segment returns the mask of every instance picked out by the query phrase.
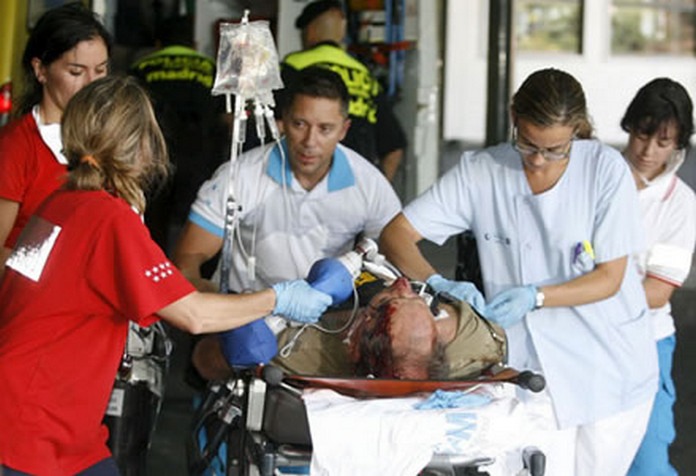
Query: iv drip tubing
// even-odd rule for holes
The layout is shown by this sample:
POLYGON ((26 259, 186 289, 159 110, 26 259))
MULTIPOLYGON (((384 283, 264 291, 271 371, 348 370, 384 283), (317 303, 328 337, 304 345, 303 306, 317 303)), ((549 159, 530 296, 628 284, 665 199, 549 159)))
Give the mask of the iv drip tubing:
POLYGON ((223 294, 229 292, 229 277, 231 265, 232 241, 233 243, 234 228, 238 207, 234 195, 234 171, 236 163, 239 146, 240 127, 242 116, 245 112, 244 108, 245 100, 242 96, 236 95, 235 100, 234 115, 230 155, 230 166, 228 169, 228 184, 224 230, 222 252, 220 266, 220 290, 223 294))

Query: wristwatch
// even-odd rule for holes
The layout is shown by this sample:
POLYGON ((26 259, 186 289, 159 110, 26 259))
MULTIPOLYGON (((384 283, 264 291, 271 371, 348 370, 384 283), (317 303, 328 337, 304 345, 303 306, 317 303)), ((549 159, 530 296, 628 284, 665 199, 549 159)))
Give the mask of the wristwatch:
POLYGON ((544 305, 545 295, 541 289, 537 287, 537 290, 535 298, 535 305, 534 310, 539 309, 543 307, 544 305))

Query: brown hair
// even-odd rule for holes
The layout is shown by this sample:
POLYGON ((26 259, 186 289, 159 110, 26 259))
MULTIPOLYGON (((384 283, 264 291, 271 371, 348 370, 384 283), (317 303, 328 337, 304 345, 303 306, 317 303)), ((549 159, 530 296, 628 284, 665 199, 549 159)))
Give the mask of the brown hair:
POLYGON ((354 351, 355 365, 355 373, 359 376, 372 376, 382 378, 395 378, 395 368, 391 340, 388 331, 390 324, 391 315, 386 312, 389 303, 386 302, 376 308, 369 306, 360 311, 368 314, 357 336, 358 340, 354 351))
POLYGON ((123 199, 143 213, 145 206, 143 189, 168 174, 168 162, 166 146, 147 94, 133 77, 109 76, 93 82, 83 88, 69 101, 62 119, 62 139, 69 170, 66 188, 73 190, 95 190, 104 189, 123 199))
POLYGON ((521 118, 541 126, 550 126, 557 125, 572 126, 575 130, 575 136, 582 139, 592 138, 593 128, 588 115, 585 96, 582 86, 574 77, 563 71, 552 68, 535 71, 525 80, 513 97, 511 109, 513 116, 517 119, 521 118))

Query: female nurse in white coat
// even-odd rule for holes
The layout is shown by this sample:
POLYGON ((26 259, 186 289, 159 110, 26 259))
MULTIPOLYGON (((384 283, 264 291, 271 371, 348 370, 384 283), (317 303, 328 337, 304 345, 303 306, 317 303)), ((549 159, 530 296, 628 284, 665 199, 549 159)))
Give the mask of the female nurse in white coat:
POLYGON ((639 277, 629 259, 644 246, 635 187, 628 166, 617 151, 592 139, 583 88, 572 75, 556 69, 543 69, 528 76, 514 96, 511 108, 514 131, 512 142, 462 154, 459 163, 413 202, 385 228, 380 239, 381 251, 410 278, 425 280, 436 290, 467 300, 487 317, 507 329, 510 366, 541 371, 547 379, 547 389, 539 395, 524 396, 530 409, 547 424, 538 443, 546 454, 547 475, 625 475, 645 430, 657 382, 656 352, 639 277), (418 250, 417 243, 424 238, 441 245, 450 235, 472 230, 477 240, 486 300, 471 283, 450 281, 439 275, 418 250))

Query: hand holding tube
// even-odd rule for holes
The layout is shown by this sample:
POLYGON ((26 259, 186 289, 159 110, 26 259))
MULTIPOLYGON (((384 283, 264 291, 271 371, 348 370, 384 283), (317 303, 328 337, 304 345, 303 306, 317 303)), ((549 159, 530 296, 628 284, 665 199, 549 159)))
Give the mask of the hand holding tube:
POLYGON ((508 328, 520 321, 527 313, 535 308, 537 289, 535 286, 530 285, 526 286, 511 288, 496 295, 486 307, 483 314, 490 320, 498 324, 504 328, 508 328))
POLYGON ((486 306, 484 297, 473 283, 465 281, 454 281, 446 279, 437 273, 427 278, 426 283, 437 293, 447 293, 453 297, 467 302, 479 312, 481 313, 486 306))
POLYGON ((276 304, 273 313, 285 317, 290 320, 305 323, 313 323, 317 321, 332 302, 331 296, 312 288, 305 280, 296 280, 277 283, 273 287, 276 294, 276 304))

